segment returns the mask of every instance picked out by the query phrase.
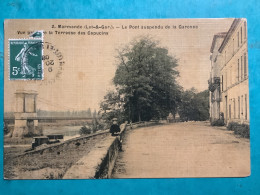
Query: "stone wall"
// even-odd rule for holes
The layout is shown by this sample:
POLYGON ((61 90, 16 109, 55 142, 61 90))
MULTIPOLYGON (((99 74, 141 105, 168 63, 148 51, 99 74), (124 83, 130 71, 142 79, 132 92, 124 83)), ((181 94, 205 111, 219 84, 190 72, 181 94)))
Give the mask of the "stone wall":
POLYGON ((28 156, 36 158, 40 155, 47 154, 51 157, 53 155, 59 155, 63 152, 69 148, 76 148, 80 145, 82 145, 88 141, 96 136, 103 136, 103 138, 92 147, 90 152, 85 155, 75 163, 73 163, 71 167, 67 169, 62 178, 63 179, 91 179, 110 178, 117 158, 121 143, 121 141, 124 137, 126 131, 135 128, 149 126, 159 123, 155 121, 153 122, 145 122, 133 123, 132 125, 125 123, 121 125, 121 132, 119 136, 112 136, 109 134, 109 130, 101 131, 91 135, 81 136, 83 137, 76 138, 59 143, 45 146, 40 146, 35 150, 27 152, 18 156, 24 159, 28 156))
POLYGON ((128 125, 126 123, 121 126, 121 134, 118 136, 108 136, 101 142, 96 144, 94 148, 87 155, 82 158, 75 164, 69 169, 68 169, 63 178, 64 179, 91 179, 110 178, 120 147, 121 141, 124 135, 126 130, 128 129, 128 125))
POLYGON ((109 133, 109 131, 107 130, 103 131, 100 131, 96 133, 89 135, 87 135, 79 137, 73 139, 67 140, 63 142, 49 145, 44 146, 40 146, 38 147, 34 150, 26 152, 20 155, 19 156, 19 157, 23 157, 29 155, 40 154, 44 153, 53 152, 53 151, 58 152, 61 150, 62 150, 70 145, 74 145, 73 146, 76 144, 79 145, 91 138, 101 135, 106 134, 108 135, 109 133))
POLYGON ((109 136, 104 139, 103 142, 98 143, 91 151, 88 155, 82 158, 67 171, 62 179, 95 179, 110 178, 117 158, 121 143, 125 135, 126 131, 132 129, 140 127, 146 127, 157 124, 159 122, 155 121, 153 122, 143 122, 133 123, 132 125, 125 123, 121 125, 121 132, 119 136, 109 136))

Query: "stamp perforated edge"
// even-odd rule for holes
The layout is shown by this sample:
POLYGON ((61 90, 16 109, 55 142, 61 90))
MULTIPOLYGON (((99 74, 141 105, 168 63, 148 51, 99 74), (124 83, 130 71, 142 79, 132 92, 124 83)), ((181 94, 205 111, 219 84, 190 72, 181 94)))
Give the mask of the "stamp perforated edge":
MULTIPOLYGON (((16 80, 23 81, 43 81, 44 79, 44 65, 43 58, 41 58, 41 64, 42 74, 42 78, 40 79, 11 79, 10 76, 10 70, 11 72, 10 67, 10 41, 15 41, 15 40, 19 41, 20 39, 20 41, 25 40, 41 40, 42 45, 44 42, 44 35, 43 30, 37 30, 30 34, 28 38, 8 38, 8 80, 13 81, 18 81, 16 80), (37 38, 31 37, 30 36, 36 32, 42 32, 42 36, 41 38, 37 38)), ((42 57, 44 54, 44 47, 42 47, 41 52, 42 57)))

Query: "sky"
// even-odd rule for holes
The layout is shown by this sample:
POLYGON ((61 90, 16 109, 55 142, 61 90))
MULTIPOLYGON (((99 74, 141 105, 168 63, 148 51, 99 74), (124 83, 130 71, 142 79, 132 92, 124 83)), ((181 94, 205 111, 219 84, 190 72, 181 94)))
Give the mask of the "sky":
POLYGON ((5 112, 11 111, 15 111, 16 107, 15 94, 16 90, 32 90, 37 91, 38 95, 37 108, 44 110, 86 110, 89 108, 98 110, 100 103, 107 92, 113 88, 112 77, 113 79, 116 69, 116 49, 121 48, 128 44, 136 37, 149 35, 160 42, 159 45, 168 49, 170 55, 175 56, 178 60, 178 65, 177 69, 180 74, 178 81, 181 86, 185 89, 189 89, 193 87, 200 91, 207 89, 210 69, 210 49, 214 34, 221 32, 227 32, 231 25, 234 19, 169 19, 119 20, 47 20, 7 20, 5 23, 5 51, 4 106, 5 112), (8 39, 27 39, 30 33, 39 30, 45 31, 44 38, 44 48, 43 53, 49 57, 54 63, 51 71, 44 60, 44 78, 42 81, 22 80, 17 81, 9 80, 9 58, 8 39), (145 29, 141 27, 156 27, 160 29, 145 29), (55 53, 51 50, 51 46, 59 50, 55 53), (96 28, 97 24, 100 28, 96 28))

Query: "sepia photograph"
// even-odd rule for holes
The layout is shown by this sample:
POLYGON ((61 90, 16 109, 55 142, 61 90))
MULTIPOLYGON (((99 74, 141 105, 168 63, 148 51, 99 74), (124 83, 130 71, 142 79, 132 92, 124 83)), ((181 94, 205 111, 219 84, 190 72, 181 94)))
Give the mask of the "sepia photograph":
POLYGON ((248 65, 248 45, 247 22, 246 18, 217 18, 215 19, 7 19, 4 24, 4 140, 4 179, 10 180, 39 179, 101 179, 132 178, 177 178, 244 177, 250 176, 250 133, 248 65))

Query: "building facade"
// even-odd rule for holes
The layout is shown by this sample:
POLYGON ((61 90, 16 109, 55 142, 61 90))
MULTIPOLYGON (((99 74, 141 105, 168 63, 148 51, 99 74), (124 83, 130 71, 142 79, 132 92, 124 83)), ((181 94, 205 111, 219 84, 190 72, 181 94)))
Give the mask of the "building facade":
POLYGON ((220 75, 221 69, 220 71, 221 65, 220 60, 217 60, 219 56, 219 54, 218 50, 222 43, 227 33, 223 32, 224 33, 219 33, 215 35, 214 36, 210 50, 211 54, 210 58, 211 62, 211 69, 209 81, 209 88, 210 94, 209 94, 210 114, 210 121, 212 122, 216 121, 221 118, 220 113, 221 92, 220 89, 220 75))
POLYGON ((212 58, 211 63, 212 63, 211 78, 209 85, 211 99, 216 100, 215 102, 211 100, 210 109, 212 113, 211 117, 213 121, 218 114, 220 119, 222 116, 226 124, 232 122, 236 122, 240 124, 249 124, 249 96, 248 73, 248 59, 247 36, 247 23, 245 19, 235 19, 232 24, 228 32, 226 33, 222 42, 219 47, 217 40, 221 41, 220 35, 218 34, 214 36, 212 45, 211 54, 212 58), (218 83, 218 89, 212 89, 212 83, 218 83), (216 108, 218 105, 219 111, 216 108), (214 43, 214 37, 216 40, 214 43))

